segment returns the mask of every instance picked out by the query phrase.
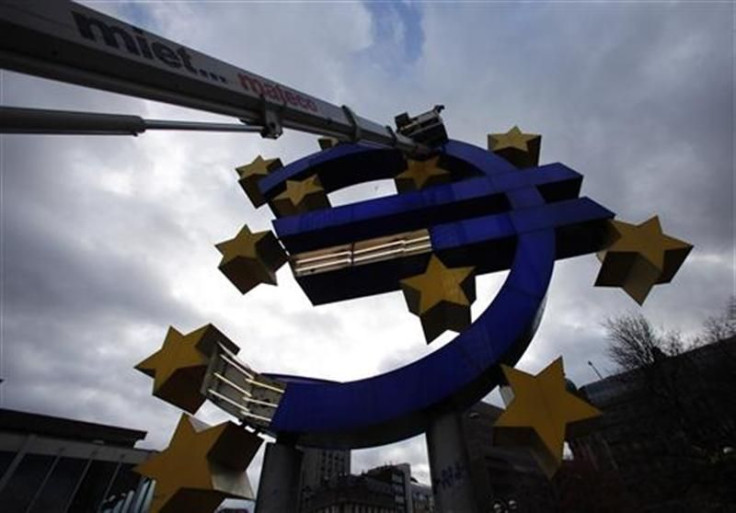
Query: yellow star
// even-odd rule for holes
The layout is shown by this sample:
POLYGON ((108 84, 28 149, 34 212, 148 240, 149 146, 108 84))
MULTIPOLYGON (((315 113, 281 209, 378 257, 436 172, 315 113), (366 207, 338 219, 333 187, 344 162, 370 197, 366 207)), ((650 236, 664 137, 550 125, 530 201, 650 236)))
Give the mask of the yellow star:
MULTIPOLYGON (((563 368, 562 359, 558 358, 535 377, 502 364, 502 369, 513 396, 505 411, 494 425, 494 443, 502 445, 528 445, 549 478, 553 475, 561 463, 566 432, 582 422, 600 416, 601 412, 581 399, 567 391, 563 368)), ((508 394, 503 393, 505 403, 508 394)))
POLYGON ((211 427, 183 414, 168 447, 136 467, 134 471, 156 481, 150 513, 180 513, 195 512, 199 513, 214 512, 224 498, 236 498, 253 499, 254 495, 245 471, 263 441, 260 437, 230 422, 211 427))
POLYGON ((205 352, 207 340, 218 334, 225 338, 214 326, 209 324, 186 335, 182 334, 171 326, 168 331, 162 346, 159 350, 135 366, 136 369, 153 378, 153 395, 187 411, 192 413, 196 412, 205 399, 200 390, 206 371, 210 356, 205 352))
POLYGON ((400 285, 403 291, 409 310, 420 317, 426 341, 429 343, 446 330, 461 331, 471 323, 470 306, 475 299, 474 267, 467 267, 450 269, 444 265, 440 259, 433 255, 429 261, 426 271, 422 274, 401 280, 400 285))
POLYGON ((249 164, 236 168, 239 178, 239 183, 254 206, 258 207, 266 203, 266 200, 261 193, 258 187, 258 182, 272 171, 282 167, 282 163, 280 159, 264 159, 259 155, 249 164))
POLYGON ((431 186, 449 182, 451 177, 449 172, 439 167, 439 157, 434 157, 423 161, 407 159, 407 169, 394 178, 397 190, 401 193, 419 190, 431 186))
POLYGON ((301 181, 286 180, 286 190, 274 198, 270 203, 275 215, 280 217, 300 214, 310 211, 330 208, 330 204, 325 191, 322 187, 318 176, 314 175, 301 181))
POLYGON ((274 235, 269 231, 252 233, 246 224, 234 238, 220 243, 215 246, 223 256, 219 266, 220 271, 244 294, 259 284, 264 283, 277 285, 276 272, 288 259, 287 255, 274 235))
POLYGON ((525 168, 534 167, 538 165, 541 142, 541 135, 523 133, 516 125, 506 133, 488 134, 488 150, 502 157, 518 168, 522 169, 525 168))
POLYGON ((620 287, 641 305, 655 284, 671 282, 693 246, 685 242, 666 235, 662 231, 658 217, 654 216, 639 226, 618 221, 609 221, 608 245, 607 249, 599 253, 598 257, 602 263, 595 285, 620 287))

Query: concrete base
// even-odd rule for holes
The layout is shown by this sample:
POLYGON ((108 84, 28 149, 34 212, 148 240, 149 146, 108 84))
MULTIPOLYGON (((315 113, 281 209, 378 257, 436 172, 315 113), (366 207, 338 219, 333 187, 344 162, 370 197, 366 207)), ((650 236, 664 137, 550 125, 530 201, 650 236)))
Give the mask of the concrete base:
POLYGON ((451 412, 435 418, 426 432, 426 437, 436 513, 478 513, 477 503, 473 486, 471 481, 469 459, 463 437, 461 426, 461 418, 459 413, 451 412))
POLYGON ((299 485, 301 465, 303 452, 290 445, 269 442, 267 444, 258 489, 255 513, 274 513, 295 512, 299 511, 299 485))

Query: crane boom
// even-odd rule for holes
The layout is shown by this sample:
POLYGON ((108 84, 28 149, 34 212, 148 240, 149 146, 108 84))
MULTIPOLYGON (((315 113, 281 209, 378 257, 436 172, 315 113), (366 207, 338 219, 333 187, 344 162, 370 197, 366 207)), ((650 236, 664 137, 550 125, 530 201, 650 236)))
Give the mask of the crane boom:
POLYGON ((246 123, 263 126, 262 136, 275 138, 280 135, 282 127, 349 140, 396 147, 408 153, 421 154, 429 151, 426 146, 392 129, 356 115, 346 106, 340 107, 219 60, 109 16, 67 0, 0 0, 0 66, 20 72, 235 117, 246 123))

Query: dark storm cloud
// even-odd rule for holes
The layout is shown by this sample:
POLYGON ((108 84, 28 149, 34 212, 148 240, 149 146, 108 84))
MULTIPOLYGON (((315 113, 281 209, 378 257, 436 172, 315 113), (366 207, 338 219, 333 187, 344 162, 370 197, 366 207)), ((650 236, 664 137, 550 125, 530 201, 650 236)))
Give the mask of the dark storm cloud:
POLYGON ((567 132, 569 139, 567 146, 587 177, 586 188, 619 212, 623 219, 639 220, 658 212, 670 218, 672 230, 708 252, 733 248, 733 51, 732 6, 687 4, 675 6, 644 4, 621 8, 610 6, 588 9, 583 41, 593 41, 588 54, 582 49, 575 50, 569 42, 560 49, 561 53, 589 57, 587 66, 569 67, 561 71, 570 81, 537 81, 556 89, 562 108, 559 112, 561 133, 567 132), (585 130, 591 130, 596 137, 586 136, 585 130))
POLYGON ((665 230, 695 243, 699 251, 722 253, 733 248, 734 207, 733 156, 733 4, 599 3, 556 3, 552 4, 469 4, 459 10, 447 4, 426 5, 423 17, 424 54, 417 62, 409 62, 395 78, 377 74, 385 83, 378 89, 371 78, 377 70, 364 66, 352 70, 358 78, 350 95, 358 111, 376 112, 374 118, 389 118, 405 107, 418 112, 440 102, 448 106, 444 114, 451 137, 483 144, 486 132, 503 131, 514 124, 543 134, 542 162, 561 161, 585 174, 584 192, 615 211, 624 221, 639 222, 660 213, 665 230), (388 96, 377 91, 392 91, 388 96))
MULTIPOLYGON (((121 198, 113 193, 92 195, 72 179, 54 172, 56 158, 64 158, 64 141, 36 141, 6 136, 3 160, 5 196, 3 241, 6 279, 4 293, 13 300, 6 306, 6 315, 31 314, 35 311, 71 318, 97 316, 100 309, 115 308, 114 314, 149 319, 172 314, 163 281, 143 262, 130 258, 129 241, 115 239, 120 230, 105 224, 114 223, 146 224, 148 229, 156 227, 162 238, 185 238, 176 224, 160 216, 156 210, 132 198, 121 198)), ((86 153, 84 165, 95 164, 93 151, 86 153)))
MULTIPOLYGON (((176 215, 181 199, 161 175, 167 166, 157 166, 155 158, 167 153, 155 150, 156 138, 28 136, 2 136, 2 279, 2 399, 5 407, 137 428, 149 431, 147 446, 163 448, 178 414, 176 409, 150 395, 151 380, 131 368, 161 344, 169 323, 187 328, 199 320, 193 308, 173 295, 171 276, 178 267, 189 264, 192 247, 202 246, 200 228, 190 230, 186 220, 176 215)), ((4 99, 8 104, 144 114, 148 106, 140 101, 5 73, 3 85, 4 99)), ((218 175, 211 173, 203 193, 223 199, 217 188, 218 175)), ((192 189, 207 176, 201 172, 190 178, 192 189)), ((228 211, 228 201, 218 201, 228 211)))
POLYGON ((161 216, 153 206, 114 194, 97 191, 81 180, 84 166, 90 166, 93 173, 99 172, 106 143, 91 146, 80 155, 80 142, 64 138, 3 137, 3 218, 2 222, 3 298, 2 360, 4 406, 156 431, 153 438, 160 444, 168 428, 163 420, 172 416, 151 414, 163 408, 150 395, 150 380, 132 370, 132 366, 147 354, 140 343, 157 346, 167 329, 161 320, 187 319, 193 312, 172 298, 168 286, 144 258, 130 258, 142 244, 134 238, 135 227, 147 226, 139 235, 146 238, 152 229, 159 233, 157 247, 185 238, 176 224, 161 216), (60 169, 58 163, 78 158, 79 171, 60 169), (118 223, 128 223, 128 228, 122 230, 118 223))

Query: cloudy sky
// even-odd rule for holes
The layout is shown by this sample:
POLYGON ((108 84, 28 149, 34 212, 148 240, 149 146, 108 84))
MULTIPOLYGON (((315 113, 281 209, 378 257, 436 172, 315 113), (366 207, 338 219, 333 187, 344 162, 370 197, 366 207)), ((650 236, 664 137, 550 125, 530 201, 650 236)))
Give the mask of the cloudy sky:
MULTIPOLYGON (((486 133, 504 131, 517 123, 524 130, 543 134, 541 163, 561 162, 584 174, 583 193, 616 212, 621 220, 638 223, 659 214, 665 232, 696 245, 673 284, 655 288, 642 310, 620 290, 592 288, 600 264, 592 255, 557 263, 543 324, 519 368, 535 373, 562 354, 568 375, 580 385, 595 380, 589 359, 606 375, 614 370, 605 357, 605 333, 600 323, 608 317, 639 310, 663 328, 696 334, 704 317, 722 310, 734 289, 734 6, 728 2, 700 3, 313 2, 85 2, 89 6, 246 69, 340 105, 347 104, 361 115, 385 124, 401 111, 422 112, 441 102, 450 137, 484 146, 486 133)), ((408 363, 453 338, 448 333, 427 349, 418 319, 409 314, 400 292, 313 309, 284 266, 278 275, 279 287, 261 286, 242 297, 217 269, 220 256, 213 244, 232 237, 245 222, 255 231, 271 227, 267 207, 255 211, 237 185, 234 169, 260 155, 289 162, 317 150, 316 137, 291 132, 272 142, 254 135, 169 133, 124 137, 0 135, 2 280, 0 403, 4 407, 148 430, 145 447, 164 448, 180 412, 150 395, 151 381, 131 367, 159 347, 170 324, 185 333, 211 321, 242 347, 240 356, 258 370, 346 380, 369 376, 408 363)), ((136 114, 149 118, 223 121, 218 116, 1 71, 2 105, 136 114)), ((387 462, 409 461, 420 481, 429 481, 423 437, 397 444, 353 453, 353 472, 387 462)), ((392 183, 380 182, 330 196, 334 204, 393 193, 392 183)), ((480 278, 474 315, 488 306, 503 275, 480 278)), ((198 417, 213 423, 227 417, 204 406, 198 417)), ((248 472, 257 483, 260 455, 248 472)))

